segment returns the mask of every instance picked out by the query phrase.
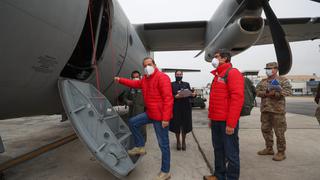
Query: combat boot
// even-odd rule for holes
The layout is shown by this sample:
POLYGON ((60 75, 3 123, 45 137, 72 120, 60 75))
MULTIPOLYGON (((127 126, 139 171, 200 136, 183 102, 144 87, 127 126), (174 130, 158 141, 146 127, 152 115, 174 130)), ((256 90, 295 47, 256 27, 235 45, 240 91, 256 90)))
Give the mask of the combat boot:
POLYGON ((258 155, 274 155, 274 152, 272 147, 268 147, 262 150, 257 152, 258 155))
POLYGON ((286 159, 286 157, 285 152, 283 152, 279 151, 276 155, 273 156, 273 160, 276 161, 281 161, 285 159, 286 159))

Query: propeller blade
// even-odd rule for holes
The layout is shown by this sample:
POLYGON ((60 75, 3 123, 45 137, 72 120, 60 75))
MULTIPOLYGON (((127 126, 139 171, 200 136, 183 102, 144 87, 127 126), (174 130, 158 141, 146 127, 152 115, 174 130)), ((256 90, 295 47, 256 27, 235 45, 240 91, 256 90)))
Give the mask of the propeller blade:
POLYGON ((279 69, 279 75, 283 75, 287 74, 290 70, 292 65, 292 56, 290 47, 287 40, 286 40, 284 31, 281 26, 276 16, 270 6, 268 0, 261 0, 262 6, 269 24, 269 26, 273 41, 278 63, 279 69))

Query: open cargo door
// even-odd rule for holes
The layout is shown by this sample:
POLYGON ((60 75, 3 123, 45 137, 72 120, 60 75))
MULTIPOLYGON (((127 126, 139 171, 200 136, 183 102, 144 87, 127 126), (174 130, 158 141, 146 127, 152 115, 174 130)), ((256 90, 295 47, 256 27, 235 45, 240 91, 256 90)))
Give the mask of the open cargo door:
POLYGON ((59 85, 60 95, 66 112, 78 136, 102 165, 114 175, 119 178, 128 175, 129 172, 134 169, 141 156, 135 156, 131 157, 127 154, 127 150, 134 147, 133 137, 128 127, 111 105, 104 95, 99 92, 92 84, 67 79, 59 80, 59 85))

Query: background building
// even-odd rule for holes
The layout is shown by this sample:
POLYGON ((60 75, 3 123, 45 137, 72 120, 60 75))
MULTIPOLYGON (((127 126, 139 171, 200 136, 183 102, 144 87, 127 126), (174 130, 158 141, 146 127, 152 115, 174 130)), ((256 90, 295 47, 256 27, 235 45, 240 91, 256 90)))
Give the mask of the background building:
MULTIPOLYGON (((315 74, 311 75, 287 75, 285 76, 290 82, 292 86, 292 91, 294 96, 300 96, 309 95, 307 96, 315 95, 317 88, 319 82, 320 84, 320 77, 319 77, 315 74)), ((266 78, 266 76, 260 76, 260 80, 264 78, 266 78)))

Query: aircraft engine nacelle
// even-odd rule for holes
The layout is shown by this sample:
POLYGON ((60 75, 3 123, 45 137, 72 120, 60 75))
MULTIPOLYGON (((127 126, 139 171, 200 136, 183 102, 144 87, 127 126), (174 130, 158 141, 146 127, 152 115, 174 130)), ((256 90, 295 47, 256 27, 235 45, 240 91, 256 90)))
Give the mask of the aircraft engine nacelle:
POLYGON ((239 18, 229 25, 220 33, 212 40, 205 50, 205 60, 209 62, 213 59, 213 53, 217 50, 222 48, 225 49, 229 49, 233 55, 237 54, 245 50, 254 44, 258 39, 262 33, 264 28, 264 19, 259 16, 244 16, 239 18))

